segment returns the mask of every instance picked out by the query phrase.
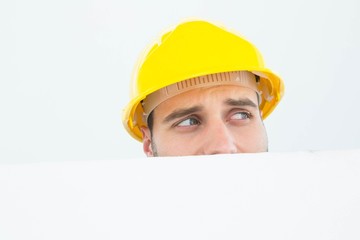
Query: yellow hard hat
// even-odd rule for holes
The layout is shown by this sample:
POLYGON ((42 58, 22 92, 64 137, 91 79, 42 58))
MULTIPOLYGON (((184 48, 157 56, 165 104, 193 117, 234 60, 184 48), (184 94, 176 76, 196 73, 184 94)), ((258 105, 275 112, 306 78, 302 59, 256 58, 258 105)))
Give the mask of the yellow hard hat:
POLYGON ((131 100, 123 112, 123 124, 132 137, 140 141, 142 140, 141 126, 148 126, 143 116, 144 111, 141 102, 150 94, 166 86, 189 79, 197 77, 216 73, 236 71, 248 71, 254 73, 260 80, 264 89, 259 89, 266 91, 265 101, 261 101, 260 108, 263 120, 272 112, 283 96, 284 90, 283 80, 270 70, 266 68, 262 56, 255 46, 237 34, 218 26, 208 22, 200 20, 183 22, 164 34, 148 48, 140 58, 133 72, 130 96, 131 100))

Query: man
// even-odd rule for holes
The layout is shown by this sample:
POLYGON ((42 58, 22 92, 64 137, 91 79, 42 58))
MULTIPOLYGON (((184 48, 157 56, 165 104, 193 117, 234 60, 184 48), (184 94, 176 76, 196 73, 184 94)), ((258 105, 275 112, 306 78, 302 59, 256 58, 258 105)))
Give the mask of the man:
POLYGON ((134 72, 131 96, 131 100, 123 114, 123 123, 128 132, 136 139, 143 142, 143 150, 147 156, 174 156, 264 152, 268 150, 268 142, 265 128, 262 121, 271 113, 282 97, 284 90, 283 82, 278 76, 265 67, 261 54, 254 45, 238 35, 223 28, 204 21, 188 21, 182 23, 164 34, 148 49, 140 59, 134 72))

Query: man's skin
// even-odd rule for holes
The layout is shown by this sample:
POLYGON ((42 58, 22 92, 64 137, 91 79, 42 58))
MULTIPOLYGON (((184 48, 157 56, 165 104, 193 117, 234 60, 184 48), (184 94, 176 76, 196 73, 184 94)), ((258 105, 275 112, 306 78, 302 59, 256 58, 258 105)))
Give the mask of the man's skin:
POLYGON ((142 127, 143 138, 143 150, 147 156, 175 156, 198 155, 224 154, 231 153, 245 153, 266 152, 268 148, 268 143, 266 131, 264 127, 259 109, 257 94, 254 90, 245 87, 225 85, 194 89, 184 93, 175 96, 163 102, 156 107, 153 113, 153 127, 152 131, 146 127, 142 127))

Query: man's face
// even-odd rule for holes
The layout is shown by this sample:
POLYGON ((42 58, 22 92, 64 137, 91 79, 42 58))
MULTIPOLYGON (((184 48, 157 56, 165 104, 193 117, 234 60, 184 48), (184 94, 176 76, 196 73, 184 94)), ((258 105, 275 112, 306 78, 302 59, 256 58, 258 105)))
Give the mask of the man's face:
POLYGON ((204 155, 234 153, 246 153, 263 152, 267 151, 268 145, 266 131, 261 118, 258 105, 257 94, 252 90, 248 88, 236 86, 216 86, 212 87, 194 89, 170 98, 156 107, 153 113, 153 127, 152 134, 148 128, 142 128, 144 137, 143 144, 144 151, 147 156, 171 156, 204 155))

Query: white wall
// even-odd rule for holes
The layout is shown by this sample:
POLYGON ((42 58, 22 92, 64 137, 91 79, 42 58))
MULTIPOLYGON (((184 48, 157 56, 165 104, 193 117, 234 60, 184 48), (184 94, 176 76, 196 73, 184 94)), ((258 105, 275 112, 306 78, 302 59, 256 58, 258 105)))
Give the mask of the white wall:
POLYGON ((360 148, 360 115, 358 111, 357 97, 360 87, 358 71, 360 51, 360 2, 356 0, 290 1, 283 0, 221 1, 184 0, 175 2, 162 0, 144 1, 95 0, 91 1, 72 0, 54 1, 37 0, 31 1, 1 1, 0 8, 0 162, 57 161, 65 159, 114 159, 144 156, 140 144, 132 140, 125 132, 121 124, 121 110, 128 101, 129 81, 133 65, 139 53, 162 30, 187 17, 198 17, 221 23, 242 33, 261 50, 269 67, 282 75, 286 85, 286 95, 276 110, 266 121, 272 151, 287 151, 360 148))

